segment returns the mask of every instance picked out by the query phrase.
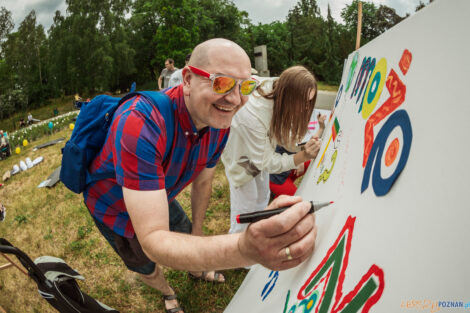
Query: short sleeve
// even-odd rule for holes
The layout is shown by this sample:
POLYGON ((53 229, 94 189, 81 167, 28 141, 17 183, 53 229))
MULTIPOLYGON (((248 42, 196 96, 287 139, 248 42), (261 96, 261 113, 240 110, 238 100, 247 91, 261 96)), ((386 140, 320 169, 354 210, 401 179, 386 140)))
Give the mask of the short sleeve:
POLYGON ((118 184, 124 187, 135 190, 157 190, 165 188, 165 177, 162 162, 166 146, 166 126, 162 116, 156 109, 142 98, 139 98, 135 104, 114 119, 111 136, 114 141, 115 147, 113 154, 114 166, 116 170, 116 180, 118 184))

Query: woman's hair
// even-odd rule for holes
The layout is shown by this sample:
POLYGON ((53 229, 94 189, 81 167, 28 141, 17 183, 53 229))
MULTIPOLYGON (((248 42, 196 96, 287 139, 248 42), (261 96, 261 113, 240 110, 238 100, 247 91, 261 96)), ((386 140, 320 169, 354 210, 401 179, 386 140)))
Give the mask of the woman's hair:
POLYGON ((317 83, 313 74, 303 66, 293 66, 283 71, 280 76, 273 84, 273 88, 271 92, 265 94, 262 83, 257 90, 260 95, 268 99, 272 99, 274 103, 273 106, 273 114, 268 135, 270 140, 274 140, 282 146, 288 146, 301 140, 305 135, 307 131, 309 121, 316 103, 317 91, 317 83), (309 101, 308 98, 312 90, 315 91, 314 97, 309 101))

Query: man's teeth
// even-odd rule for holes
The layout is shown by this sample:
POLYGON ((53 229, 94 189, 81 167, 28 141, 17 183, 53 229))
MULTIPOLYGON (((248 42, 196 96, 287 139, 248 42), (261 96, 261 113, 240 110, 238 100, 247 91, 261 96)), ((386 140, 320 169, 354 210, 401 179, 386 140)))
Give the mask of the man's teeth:
POLYGON ((234 107, 225 107, 215 104, 213 105, 218 109, 226 112, 230 112, 234 110, 234 107))

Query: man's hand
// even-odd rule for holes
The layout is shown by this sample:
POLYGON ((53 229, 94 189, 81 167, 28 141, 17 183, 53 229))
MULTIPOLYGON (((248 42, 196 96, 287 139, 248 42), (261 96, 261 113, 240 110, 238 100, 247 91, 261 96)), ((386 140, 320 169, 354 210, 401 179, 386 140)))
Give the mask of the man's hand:
POLYGON ((252 260, 272 270, 284 270, 297 266, 309 257, 312 253, 314 249, 317 230, 315 223, 315 216, 312 214, 307 214, 310 208, 310 203, 302 200, 300 196, 280 196, 271 203, 267 209, 272 209, 287 206, 292 206, 282 213, 267 219, 262 220, 252 224, 241 235, 238 243, 240 252, 244 257, 252 260))

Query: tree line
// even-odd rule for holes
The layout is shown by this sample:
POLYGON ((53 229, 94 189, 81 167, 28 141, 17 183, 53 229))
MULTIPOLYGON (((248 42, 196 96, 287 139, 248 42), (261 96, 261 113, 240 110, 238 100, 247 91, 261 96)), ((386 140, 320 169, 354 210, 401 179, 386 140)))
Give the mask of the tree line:
MULTIPOLYGON (((277 21, 267 24, 252 24, 247 12, 239 10, 231 0, 66 0, 66 13, 56 10, 51 27, 47 31, 38 21, 34 10, 27 15, 15 32, 10 10, 0 7, 0 119, 18 111, 23 111, 40 106, 47 99, 78 93, 88 95, 116 90, 126 91, 134 80, 141 88, 156 89, 156 81, 166 58, 173 58, 177 66, 184 64, 184 57, 199 43, 210 38, 223 37, 235 41, 246 50, 250 58, 254 61, 253 47, 263 44, 267 45, 269 68, 272 76, 277 76, 286 68, 295 64, 302 64, 312 70, 319 80, 332 84, 339 84, 344 60, 354 49, 357 23, 357 0, 344 7, 341 13, 344 23, 338 23, 332 18, 329 6, 326 18, 322 16, 316 0, 300 0, 287 14, 285 21, 277 21)), ((394 9, 383 5, 378 6, 371 2, 363 2, 363 27, 361 44, 365 44, 406 17, 398 16, 394 9)), ((417 10, 425 5, 421 3, 417 10)))

